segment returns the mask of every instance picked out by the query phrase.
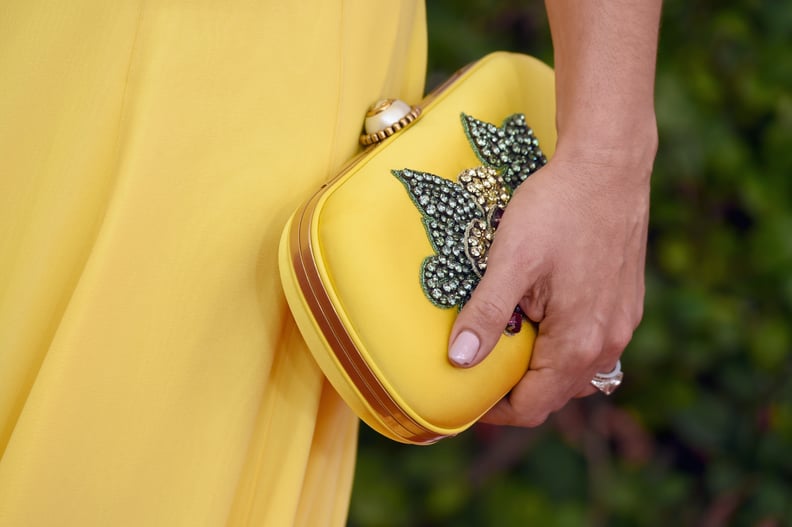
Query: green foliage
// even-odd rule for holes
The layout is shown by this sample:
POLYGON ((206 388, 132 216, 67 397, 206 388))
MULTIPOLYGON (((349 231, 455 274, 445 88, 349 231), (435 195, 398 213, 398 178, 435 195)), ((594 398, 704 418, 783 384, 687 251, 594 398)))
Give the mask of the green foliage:
MULTIPOLYGON (((351 526, 542 526, 789 525, 792 519, 792 384, 787 380, 792 372, 792 177, 792 40, 792 3, 749 0, 687 2, 671 0, 665 2, 658 63, 656 103, 661 142, 654 175, 644 319, 624 357, 625 384, 614 398, 594 397, 574 403, 535 431, 481 427, 428 448, 402 446, 383 439, 364 427, 350 518, 351 526)), ((429 85, 435 84, 466 63, 494 49, 522 50, 552 63, 549 33, 541 2, 462 0, 429 0, 430 52, 429 85)))

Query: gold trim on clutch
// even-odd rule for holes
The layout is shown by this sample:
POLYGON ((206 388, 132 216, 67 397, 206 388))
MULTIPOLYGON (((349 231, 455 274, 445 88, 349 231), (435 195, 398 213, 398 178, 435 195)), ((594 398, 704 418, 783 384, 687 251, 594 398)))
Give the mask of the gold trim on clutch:
MULTIPOLYGON (((395 434, 412 443, 421 444, 431 444, 449 436, 432 431, 418 423, 397 404, 369 367, 344 326, 324 287, 315 262, 311 239, 311 224, 317 201, 332 182, 326 185, 307 202, 297 216, 298 221, 293 223, 290 235, 290 248, 296 276, 311 313, 320 330, 327 340, 335 356, 354 384, 357 390, 376 414, 395 434)), ((343 173, 333 180, 343 177, 343 173)))

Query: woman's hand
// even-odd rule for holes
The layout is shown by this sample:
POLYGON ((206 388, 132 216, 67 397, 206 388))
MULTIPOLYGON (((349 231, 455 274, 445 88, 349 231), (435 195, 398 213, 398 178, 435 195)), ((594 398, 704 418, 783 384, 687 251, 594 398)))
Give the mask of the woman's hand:
POLYGON ((500 337, 516 305, 540 327, 529 369, 518 385, 484 417, 486 422, 536 427, 573 397, 589 395, 596 390, 590 383, 595 374, 611 372, 642 316, 650 173, 658 144, 654 110, 654 74, 661 1, 657 0, 546 0, 555 53, 557 149, 549 163, 523 183, 513 195, 490 250, 486 273, 458 317, 450 336, 449 359, 460 367, 470 367, 484 360, 500 337))
POLYGON ((489 254, 488 270, 458 318, 451 336, 450 359, 461 366, 470 367, 483 360, 501 336, 514 308, 518 303, 529 319, 540 324, 529 370, 510 395, 493 408, 483 420, 490 423, 530 426, 541 424, 551 412, 559 409, 572 397, 589 395, 596 389, 589 383, 595 373, 611 371, 641 319, 644 293, 644 267, 648 214, 650 166, 615 166, 590 160, 568 160, 560 153, 551 162, 523 183, 515 193, 500 224, 489 254))

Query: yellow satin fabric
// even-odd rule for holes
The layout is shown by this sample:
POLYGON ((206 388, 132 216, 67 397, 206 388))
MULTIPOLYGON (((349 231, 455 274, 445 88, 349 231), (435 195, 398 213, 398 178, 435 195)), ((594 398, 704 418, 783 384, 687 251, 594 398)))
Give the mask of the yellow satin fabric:
POLYGON ((345 521, 354 457, 357 420, 327 385, 307 352, 284 303, 276 269, 278 236, 290 212, 356 151, 361 119, 369 103, 385 95, 418 101, 423 87, 425 60, 424 10, 420 1, 188 1, 18 0, 0 8, 0 526, 342 525, 345 521))

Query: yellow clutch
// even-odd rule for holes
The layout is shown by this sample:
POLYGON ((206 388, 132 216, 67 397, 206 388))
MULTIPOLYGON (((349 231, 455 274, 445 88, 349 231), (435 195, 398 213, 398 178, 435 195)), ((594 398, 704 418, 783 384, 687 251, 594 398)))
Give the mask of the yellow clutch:
POLYGON ((404 443, 427 444, 459 433, 473 424, 518 382, 528 366, 535 333, 531 324, 522 324, 518 309, 491 356, 471 369, 455 368, 447 359, 448 336, 460 306, 466 301, 486 267, 486 252, 511 192, 552 154, 555 144, 554 78, 551 68, 529 56, 500 52, 491 54, 463 70, 413 108, 389 99, 373 106, 368 121, 380 120, 385 129, 364 134, 362 143, 373 143, 294 214, 284 229, 279 252, 281 279, 291 310, 316 361, 340 395, 368 425, 388 437, 404 443))

